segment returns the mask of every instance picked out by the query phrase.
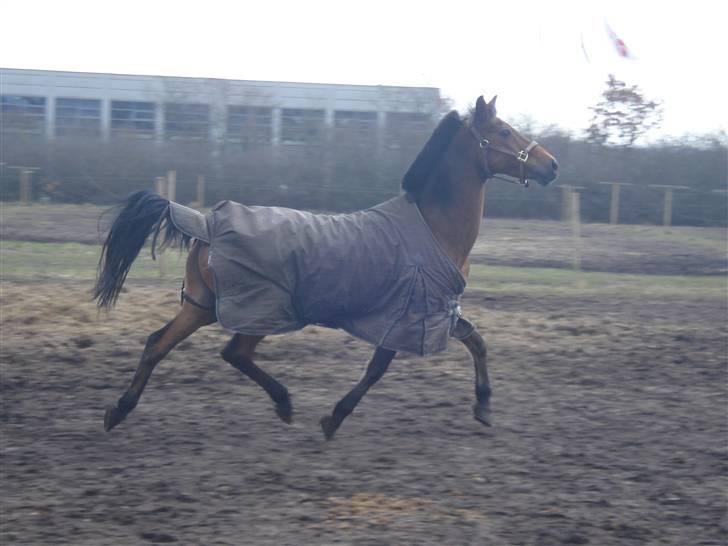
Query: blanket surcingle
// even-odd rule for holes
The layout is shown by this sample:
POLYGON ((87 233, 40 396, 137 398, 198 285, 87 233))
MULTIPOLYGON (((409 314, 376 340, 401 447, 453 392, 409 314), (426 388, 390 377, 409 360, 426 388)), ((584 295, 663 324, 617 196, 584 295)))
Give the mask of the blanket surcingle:
POLYGON ((279 207, 247 206, 230 201, 221 202, 205 217, 189 208, 171 202, 170 215, 173 222, 184 233, 210 243, 210 267, 214 276, 217 317, 222 326, 232 331, 250 335, 271 335, 297 330, 309 324, 338 328, 379 347, 423 355, 433 354, 444 349, 457 321, 460 297, 465 287, 465 280, 452 260, 442 251, 416 205, 402 195, 369 209, 348 214, 316 214, 279 207))

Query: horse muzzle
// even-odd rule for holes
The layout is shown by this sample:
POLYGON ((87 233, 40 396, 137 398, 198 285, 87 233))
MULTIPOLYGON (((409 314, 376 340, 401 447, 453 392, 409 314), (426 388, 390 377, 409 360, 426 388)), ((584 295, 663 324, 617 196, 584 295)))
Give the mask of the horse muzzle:
POLYGON ((557 179, 559 166, 557 161, 551 158, 550 165, 542 167, 534 167, 532 170, 534 171, 531 178, 536 180, 541 186, 547 186, 557 179))

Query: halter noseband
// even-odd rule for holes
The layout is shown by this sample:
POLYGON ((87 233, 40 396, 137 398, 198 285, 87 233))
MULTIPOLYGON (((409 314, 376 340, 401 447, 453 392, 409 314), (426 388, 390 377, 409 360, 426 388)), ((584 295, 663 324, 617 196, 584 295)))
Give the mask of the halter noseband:
POLYGON ((530 153, 539 144, 533 139, 526 148, 521 150, 517 153, 512 151, 493 146, 490 143, 486 138, 482 137, 474 126, 470 124, 470 130, 478 142, 481 149, 483 149, 485 154, 486 178, 496 178, 528 187, 529 183, 525 175, 525 169, 530 153), (488 165, 487 150, 492 150, 514 157, 519 161, 520 171, 520 176, 518 182, 513 181, 510 179, 497 176, 492 174, 488 165))

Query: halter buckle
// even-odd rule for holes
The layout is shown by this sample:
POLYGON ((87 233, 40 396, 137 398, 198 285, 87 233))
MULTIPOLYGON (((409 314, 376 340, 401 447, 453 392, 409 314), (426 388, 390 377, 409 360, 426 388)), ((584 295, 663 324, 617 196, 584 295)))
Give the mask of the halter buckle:
POLYGON ((486 149, 490 144, 490 143, 487 139, 483 138, 479 140, 479 145, 481 149, 486 149))
POLYGON ((523 150, 519 151, 516 157, 517 160, 525 164, 528 159, 531 150, 533 150, 539 144, 534 140, 532 140, 527 147, 523 150))

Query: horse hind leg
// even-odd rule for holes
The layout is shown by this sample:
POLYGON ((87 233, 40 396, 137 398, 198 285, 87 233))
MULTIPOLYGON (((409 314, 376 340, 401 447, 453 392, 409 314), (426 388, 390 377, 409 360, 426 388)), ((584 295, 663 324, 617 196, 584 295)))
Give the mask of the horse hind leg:
POLYGON ((223 359, 256 383, 265 390, 274 403, 276 413, 281 420, 288 424, 292 423, 293 410, 288 389, 254 363, 252 358, 255 348, 264 336, 249 336, 241 334, 235 334, 221 354, 223 359))
POLYGON ((162 328, 151 334, 148 338, 139 363, 131 384, 115 406, 107 408, 104 420, 104 427, 107 432, 123 421, 136 406, 155 367, 174 347, 201 327, 216 321, 214 314, 210 311, 198 308, 185 302, 181 310, 175 318, 162 328))
POLYGON ((115 406, 107 408, 104 419, 104 427, 107 432, 123 421, 136 406, 155 367, 174 347, 201 327, 216 322, 216 317, 210 302, 214 297, 209 287, 204 281, 203 274, 198 266, 200 246, 196 244, 192 248, 187 260, 185 279, 187 285, 186 291, 193 304, 188 300, 184 301, 181 309, 173 320, 149 336, 131 384, 115 406))

